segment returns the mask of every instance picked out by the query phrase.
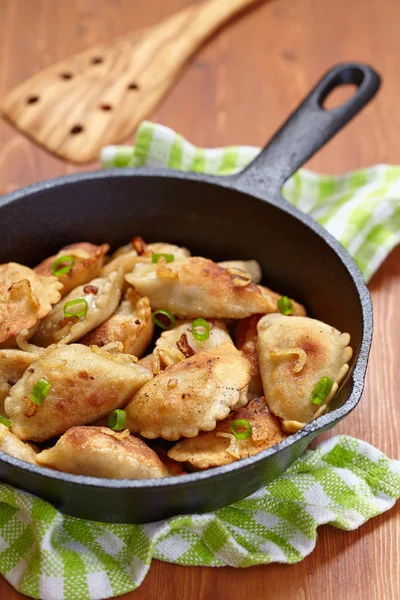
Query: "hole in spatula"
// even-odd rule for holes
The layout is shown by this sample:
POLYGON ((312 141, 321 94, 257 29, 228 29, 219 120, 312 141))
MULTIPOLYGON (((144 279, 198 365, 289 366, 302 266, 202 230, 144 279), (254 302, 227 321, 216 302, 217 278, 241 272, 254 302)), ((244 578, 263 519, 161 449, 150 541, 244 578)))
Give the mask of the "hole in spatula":
POLYGON ((100 56, 96 56, 91 59, 91 64, 95 65, 103 63, 103 58, 100 56))
POLYGON ((355 93, 359 86, 352 84, 341 84, 336 87, 331 91, 323 101, 323 108, 326 110, 330 110, 342 105, 346 103, 355 93))
POLYGON ((66 72, 64 72, 60 74, 60 78, 64 79, 65 80, 69 80, 73 78, 73 77, 72 73, 66 72))
POLYGON ((129 84, 127 88, 129 90, 137 90, 139 89, 139 85, 137 83, 133 82, 129 84))
POLYGON ((110 111, 112 110, 112 106, 109 104, 108 104, 105 103, 100 105, 100 109, 104 111, 110 111))
POLYGON ((39 98, 38 96, 31 96, 27 98, 27 104, 33 104, 38 102, 39 98))
POLYGON ((83 130, 84 129, 82 125, 77 124, 71 128, 70 133, 74 135, 81 133, 83 130))

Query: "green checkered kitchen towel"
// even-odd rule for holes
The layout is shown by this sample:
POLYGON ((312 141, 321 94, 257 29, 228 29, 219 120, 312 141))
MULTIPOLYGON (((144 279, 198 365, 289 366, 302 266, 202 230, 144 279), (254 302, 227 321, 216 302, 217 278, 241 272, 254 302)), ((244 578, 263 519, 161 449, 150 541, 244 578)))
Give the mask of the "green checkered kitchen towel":
MULTIPOLYGON (((181 516, 161 522, 138 526, 106 524, 64 516, 49 504, 27 493, 0 483, 0 571, 14 587, 23 593, 42 600, 80 600, 109 598, 135 589, 143 581, 153 558, 184 565, 229 566, 242 567, 273 562, 295 563, 307 556, 315 547, 317 526, 327 523, 346 530, 357 528, 370 518, 390 509, 400 496, 400 461, 391 460, 367 443, 342 435, 324 442, 314 450, 308 451, 280 477, 238 503, 210 514, 181 516)), ((368 279, 400 238, 400 167, 378 166, 341 177, 323 177, 301 170, 285 185, 284 193, 288 200, 311 214, 330 230, 349 250, 368 279)), ((103 166, 167 165, 176 168, 226 174, 242 169, 257 153, 257 148, 241 147, 204 150, 195 147, 171 130, 158 125, 143 123, 139 130, 135 147, 108 147, 102 152, 103 166)))

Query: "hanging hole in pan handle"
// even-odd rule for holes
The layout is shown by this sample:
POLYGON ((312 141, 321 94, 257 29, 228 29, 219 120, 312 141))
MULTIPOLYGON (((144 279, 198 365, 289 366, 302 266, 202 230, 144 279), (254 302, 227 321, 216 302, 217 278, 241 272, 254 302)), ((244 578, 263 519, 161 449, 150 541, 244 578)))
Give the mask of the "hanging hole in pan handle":
POLYGON ((270 196, 280 191, 284 182, 310 158, 368 103, 378 90, 380 83, 380 77, 370 66, 360 63, 343 63, 337 65, 326 73, 259 154, 245 170, 231 178, 235 187, 254 193, 258 191, 264 194, 267 190, 270 196), (325 107, 325 102, 334 90, 346 84, 356 86, 354 94, 344 102, 332 108, 325 107))
POLYGON ((377 74, 368 65, 358 64, 340 64, 325 75, 315 89, 316 97, 319 107, 326 111, 337 109, 348 104, 362 103, 357 109, 354 105, 354 112, 352 116, 370 100, 370 94, 372 89, 376 90, 375 86, 380 82, 376 80, 377 74), (347 98, 338 103, 330 108, 326 101, 334 97, 336 93, 343 91, 343 88, 347 88, 348 94, 347 98), (351 88, 352 93, 349 92, 351 88))

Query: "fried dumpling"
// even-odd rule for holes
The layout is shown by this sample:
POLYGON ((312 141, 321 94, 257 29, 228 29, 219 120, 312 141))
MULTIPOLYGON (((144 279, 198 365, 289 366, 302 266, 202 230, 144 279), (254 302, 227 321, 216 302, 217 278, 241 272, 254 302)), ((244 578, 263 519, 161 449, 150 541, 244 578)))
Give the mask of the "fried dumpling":
POLYGON ((58 280, 63 286, 61 293, 63 297, 76 287, 89 282, 98 276, 104 261, 104 257, 109 249, 109 244, 104 244, 99 246, 86 242, 80 242, 65 246, 56 254, 46 259, 34 268, 35 272, 40 275, 53 275, 53 268, 62 270, 63 266, 70 266, 68 272, 62 273, 58 276, 58 280), (73 260, 69 260, 64 264, 58 260, 64 257, 70 259, 71 256, 73 260))
POLYGON ((227 342, 233 342, 223 321, 208 320, 210 327, 209 337, 203 341, 196 340, 192 331, 192 321, 177 321, 174 326, 163 332, 156 342, 156 347, 153 353, 154 366, 159 360, 160 366, 158 372, 164 368, 191 356, 203 350, 208 350, 227 342))
POLYGON ((258 353, 265 397, 271 411, 282 419, 284 430, 290 432, 296 431, 315 418, 325 412, 340 383, 348 371, 353 349, 349 346, 350 338, 349 333, 341 333, 329 325, 317 320, 304 317, 284 316, 280 314, 264 316, 258 323, 258 353), (323 402, 317 404, 313 402, 313 389, 325 376, 333 381, 333 387, 323 402))
POLYGON ((247 406, 234 411, 225 419, 219 422, 214 430, 209 432, 201 432, 194 438, 181 440, 169 450, 168 456, 177 461, 186 462, 198 469, 203 469, 225 465, 256 454, 288 437, 281 431, 280 420, 272 414, 269 410, 264 397, 251 399, 247 406), (245 439, 236 439, 229 426, 235 421, 243 419, 247 420, 252 430, 251 436, 245 439))
POLYGON ((229 269, 233 272, 236 271, 248 273, 251 278, 251 281, 256 284, 260 283, 262 277, 262 273, 261 268, 258 262, 254 260, 236 260, 224 261, 217 263, 223 267, 229 269))
MULTIPOLYGON (((266 301, 268 302, 269 308, 268 313, 272 313, 279 312, 278 302, 282 297, 282 295, 273 291, 265 286, 258 285, 258 287, 266 301)), ((293 299, 290 300, 293 306, 293 316, 306 316, 306 311, 304 307, 293 299)))
POLYGON ((71 428, 59 439, 54 447, 43 451, 36 456, 36 461, 39 465, 78 475, 118 479, 144 479, 165 477, 169 475, 168 469, 154 451, 143 441, 129 434, 128 430, 117 432, 106 427, 86 426, 77 426, 71 428))
POLYGON ((0 451, 27 462, 35 464, 36 453, 32 446, 22 441, 12 433, 10 431, 4 424, 0 424, 0 451))
POLYGON ((108 277, 94 279, 90 283, 77 287, 58 303, 54 306, 50 313, 41 321, 37 331, 32 339, 33 343, 46 347, 56 342, 69 343, 76 341, 90 331, 103 323, 115 312, 120 300, 122 287, 124 282, 122 270, 112 272, 108 277), (65 317, 64 309, 67 303, 80 299, 82 303, 75 305, 79 310, 83 309, 84 314, 80 316, 65 317))
POLYGON ((0 264, 0 343, 9 342, 11 346, 15 346, 13 339, 23 330, 28 330, 34 327, 38 321, 47 315, 51 311, 52 305, 60 301, 62 284, 53 276, 39 276, 31 269, 17 263, 0 264))
POLYGON ((4 401, 8 394, 11 387, 19 380, 30 365, 38 358, 37 354, 15 349, 4 349, 0 351, 0 414, 4 414, 4 401))
POLYGON ((161 260, 156 264, 138 263, 132 272, 125 276, 126 280, 140 292, 148 297, 153 309, 166 309, 178 318, 185 319, 194 319, 199 317, 224 318, 244 318, 256 313, 264 313, 269 311, 269 303, 255 284, 251 283, 249 276, 232 273, 210 260, 200 257, 192 257, 184 260, 176 260, 167 264, 161 260))
POLYGON ((103 276, 107 275, 120 266, 123 268, 124 273, 131 272, 138 262, 151 262, 153 254, 172 254, 177 260, 186 258, 190 256, 190 252, 185 248, 171 244, 160 242, 158 243, 146 244, 143 239, 139 237, 134 237, 130 243, 119 248, 113 255, 109 263, 103 268, 102 273, 103 276))
POLYGON ((63 433, 72 426, 91 423, 116 409, 124 406, 141 386, 153 376, 148 369, 136 363, 136 358, 126 354, 115 354, 93 346, 89 347, 78 344, 65 345, 61 344, 50 347, 34 362, 21 378, 11 389, 5 401, 5 410, 12 423, 12 432, 23 440, 43 441, 63 433), (43 380, 49 387, 47 394, 39 406, 32 401, 30 397, 39 380, 43 380))
POLYGON ((148 298, 142 296, 132 288, 129 288, 116 312, 109 317, 104 323, 84 336, 79 342, 86 345, 96 345, 101 347, 109 343, 118 341, 123 343, 123 352, 129 354, 141 357, 146 349, 151 340, 154 329, 154 325, 151 317, 152 313, 148 298))
POLYGON ((200 430, 209 431, 215 428, 217 421, 225 418, 231 410, 247 404, 247 388, 250 376, 248 360, 230 343, 225 343, 215 348, 201 352, 167 368, 142 387, 133 397, 126 408, 127 426, 132 432, 139 432, 142 436, 152 439, 159 437, 169 440, 176 440, 182 437, 195 437, 200 430))
POLYGON ((257 345, 258 336, 257 325, 263 315, 257 314, 237 321, 235 326, 234 335, 236 347, 242 352, 245 357, 249 360, 251 372, 251 376, 249 384, 249 395, 252 397, 263 395, 263 389, 259 365, 257 345))

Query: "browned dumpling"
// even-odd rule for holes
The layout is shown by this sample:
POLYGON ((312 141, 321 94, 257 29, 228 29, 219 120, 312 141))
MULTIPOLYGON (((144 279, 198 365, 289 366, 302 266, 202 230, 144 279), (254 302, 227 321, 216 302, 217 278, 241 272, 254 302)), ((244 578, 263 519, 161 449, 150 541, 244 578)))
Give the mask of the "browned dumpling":
POLYGON ((194 319, 200 317, 223 318, 244 318, 252 314, 269 312, 270 303, 265 299, 260 291, 247 274, 241 275, 233 273, 210 260, 199 257, 193 257, 183 260, 176 260, 167 264, 160 260, 158 264, 138 263, 132 272, 125 276, 126 280, 140 292, 148 297, 153 309, 166 309, 178 318, 185 319, 194 319))
POLYGON ((257 324, 263 315, 257 314, 259 315, 253 315, 244 319, 237 321, 235 328, 235 332, 234 336, 236 346, 249 361, 251 370, 251 376, 249 384, 249 394, 251 397, 263 395, 263 389, 259 365, 257 346, 258 335, 257 328, 257 324))
POLYGON ((15 385, 11 389, 5 401, 5 412, 12 422, 12 432, 23 440, 43 441, 63 433, 72 426, 90 423, 125 405, 139 388, 153 376, 148 369, 136 363, 136 358, 126 354, 115 354, 93 346, 89 347, 78 344, 65 345, 61 344, 50 347, 34 362, 15 385), (44 380, 50 386, 47 394, 39 406, 32 401, 30 397, 40 380, 44 380))
POLYGON ((167 368, 142 387, 133 397, 126 408, 127 426, 132 432, 139 432, 142 436, 152 439, 159 437, 169 440, 176 440, 182 437, 195 437, 200 430, 209 431, 215 428, 217 421, 225 418, 231 410, 247 404, 247 388, 250 376, 248 360, 230 343, 225 343, 215 348, 201 352, 167 368))
POLYGON ((168 469, 155 452, 143 441, 129 434, 128 430, 116 432, 106 427, 86 426, 77 426, 69 429, 58 441, 54 447, 43 451, 35 457, 37 464, 73 474, 116 479, 144 479, 165 477, 169 475, 168 469))
POLYGON ((4 424, 0 424, 0 451, 1 451, 14 457, 29 463, 35 463, 36 452, 32 446, 22 441, 12 433, 10 431, 4 424))
POLYGON ((225 465, 258 453, 281 441, 287 437, 281 430, 280 421, 269 410, 264 397, 252 399, 247 406, 234 411, 225 419, 219 422, 214 430, 209 432, 200 432, 197 437, 190 439, 183 439, 169 450, 168 456, 177 461, 186 462, 198 469, 203 469, 225 465), (236 439, 229 426, 235 421, 246 419, 252 428, 251 436, 245 439, 236 439))
POLYGON ((262 277, 262 273, 261 268, 258 262, 254 260, 232 260, 219 262, 218 264, 223 267, 229 269, 233 272, 238 271, 239 275, 241 271, 247 273, 251 277, 251 281, 256 284, 260 283, 262 277))
POLYGON ((66 295, 74 288, 89 282, 98 276, 104 261, 104 257, 109 249, 109 244, 104 244, 99 246, 86 242, 78 242, 64 247, 56 254, 46 259, 34 268, 35 272, 40 275, 53 275, 53 265, 55 270, 60 269, 69 264, 70 268, 68 272, 57 276, 59 281, 63 286, 61 293, 62 297, 66 295), (55 264, 57 260, 63 257, 73 257, 73 265, 71 262, 55 264))
POLYGON ((60 291, 62 284, 53 276, 39 276, 31 269, 17 263, 0 264, 0 343, 9 343, 11 347, 15 345, 15 338, 21 331, 33 328, 39 320, 46 316, 51 310, 53 305, 61 299, 60 291))
POLYGON ((209 320, 210 331, 207 339, 203 341, 196 340, 192 331, 192 321, 177 321, 174 326, 163 332, 156 342, 156 347, 153 353, 153 369, 156 374, 164 368, 187 358, 203 350, 208 350, 227 342, 233 342, 223 321, 217 320, 209 320))
POLYGON ((11 387, 19 380, 30 365, 38 358, 37 354, 14 349, 4 349, 0 351, 0 414, 4 414, 4 401, 8 394, 11 387))
POLYGON ((131 272, 138 262, 151 262, 152 254, 172 254, 176 260, 186 258, 190 256, 190 252, 185 248, 163 242, 147 244, 140 238, 134 238, 130 243, 118 249, 113 255, 109 263, 103 268, 102 273, 104 277, 119 267, 123 268, 124 273, 131 272))
POLYGON ((141 357, 146 349, 151 340, 154 329, 154 325, 151 317, 152 313, 148 298, 142 296, 132 288, 129 288, 122 302, 114 314, 110 317, 101 325, 84 336, 79 342, 86 345, 96 345, 102 347, 109 343, 118 341, 123 344, 123 352, 129 354, 141 357))
MULTIPOLYGON (((282 298, 282 294, 277 293, 268 288, 264 286, 259 285, 257 286, 261 292, 263 296, 269 304, 269 313, 279 312, 278 301, 282 298)), ((293 316, 306 316, 306 311, 304 307, 293 299, 290 299, 293 306, 293 316)))
POLYGON ((353 349, 349 346, 350 335, 339 331, 323 322, 305 317, 285 316, 278 314, 264 316, 258 323, 258 352, 265 397, 271 411, 282 419, 284 430, 290 432, 296 431, 315 418, 325 412, 340 383, 348 371, 353 349), (324 401, 317 404, 313 402, 313 389, 325 376, 333 381, 333 387, 324 401))
POLYGON ((76 341, 90 331, 100 325, 110 317, 118 306, 121 296, 121 290, 124 282, 122 270, 112 272, 108 277, 94 279, 90 283, 78 287, 71 291, 68 295, 55 305, 49 314, 41 321, 32 341, 37 345, 46 347, 56 342, 69 343, 76 341), (69 303, 79 299, 83 301, 77 308, 87 308, 82 316, 65 317, 65 307, 69 303))

